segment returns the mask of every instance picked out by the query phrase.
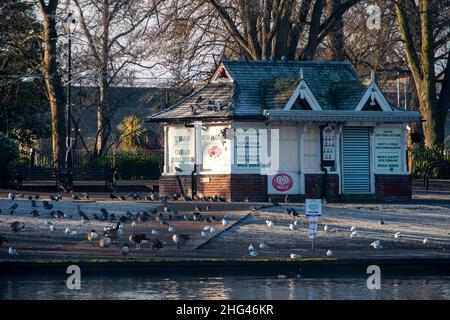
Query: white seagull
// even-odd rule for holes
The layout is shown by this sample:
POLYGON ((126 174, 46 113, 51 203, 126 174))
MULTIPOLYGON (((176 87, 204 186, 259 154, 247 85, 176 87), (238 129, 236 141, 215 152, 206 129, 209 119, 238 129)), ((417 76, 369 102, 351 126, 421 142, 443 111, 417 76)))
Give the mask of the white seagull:
POLYGON ((323 229, 326 233, 327 231, 328 233, 329 229, 328 225, 325 225, 323 229))
POLYGON ((399 239, 401 235, 401 234, 402 233, 398 232, 394 234, 394 238, 397 239, 399 239))
POLYGON ((299 254, 291 253, 290 256, 291 259, 296 259, 301 258, 301 255, 299 254))
POLYGON ((259 247, 262 249, 269 249, 269 247, 266 243, 262 242, 260 242, 259 247))
POLYGON ((356 226, 352 226, 350 229, 351 232, 356 231, 356 226))
POLYGON ((16 256, 18 255, 17 250, 11 247, 9 247, 8 252, 9 255, 16 256))
POLYGON ((229 224, 229 223, 224 217, 222 220, 222 225, 224 226, 228 226, 229 224))
POLYGON ((253 251, 254 249, 254 248, 253 244, 250 244, 248 248, 249 251, 253 251))
POLYGON ((382 249, 384 248, 382 246, 380 240, 377 240, 370 244, 370 246, 371 246, 375 249, 377 250, 382 249))
POLYGON ((266 220, 266 223, 268 227, 273 227, 273 222, 269 220, 266 220))
POLYGON ((327 256, 329 257, 333 255, 333 252, 330 250, 329 249, 326 253, 326 257, 327 256))
POLYGON ((353 238, 357 236, 357 231, 355 230, 351 232, 350 238, 353 238))

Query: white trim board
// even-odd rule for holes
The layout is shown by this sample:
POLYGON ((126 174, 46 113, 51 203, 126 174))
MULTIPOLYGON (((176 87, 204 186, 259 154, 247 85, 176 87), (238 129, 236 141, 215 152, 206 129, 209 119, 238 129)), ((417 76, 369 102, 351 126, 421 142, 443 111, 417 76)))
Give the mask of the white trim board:
POLYGON ((284 110, 291 110, 295 102, 300 95, 300 99, 305 99, 314 111, 322 111, 321 107, 309 88, 304 79, 301 79, 298 85, 285 107, 284 110))
POLYGON ((367 89, 365 93, 355 109, 355 111, 362 111, 362 109, 366 103, 371 97, 372 93, 374 94, 373 99, 377 101, 383 111, 393 111, 390 105, 379 88, 375 82, 372 82, 367 89))

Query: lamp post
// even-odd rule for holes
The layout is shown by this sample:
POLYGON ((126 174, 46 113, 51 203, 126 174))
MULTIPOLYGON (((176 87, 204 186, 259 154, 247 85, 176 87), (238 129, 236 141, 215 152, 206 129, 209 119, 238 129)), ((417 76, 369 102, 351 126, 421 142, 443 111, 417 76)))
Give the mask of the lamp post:
POLYGON ((73 158, 72 150, 71 127, 71 65, 71 38, 72 34, 75 30, 76 26, 76 20, 73 15, 73 13, 68 13, 67 17, 63 25, 65 31, 68 37, 68 75, 67 82, 66 113, 66 122, 67 120, 66 129, 66 169, 70 169, 72 166, 72 156, 73 158))

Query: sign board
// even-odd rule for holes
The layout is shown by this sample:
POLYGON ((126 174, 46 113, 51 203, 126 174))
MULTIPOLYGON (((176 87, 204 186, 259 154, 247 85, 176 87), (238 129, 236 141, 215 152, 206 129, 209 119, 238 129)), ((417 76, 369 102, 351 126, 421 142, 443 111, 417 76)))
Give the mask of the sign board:
POLYGON ((315 239, 317 235, 317 229, 318 217, 316 216, 309 216, 309 223, 308 234, 308 238, 312 240, 313 239, 315 239))
POLYGON ((298 194, 300 185, 300 175, 296 172, 288 172, 284 171, 282 172, 277 172, 276 174, 268 176, 268 194, 298 194))
POLYGON ((203 153, 202 159, 203 169, 208 170, 215 172, 221 172, 228 169, 230 165, 230 157, 229 142, 226 140, 224 140, 221 131, 224 128, 220 126, 211 126, 204 130, 202 129, 201 141, 203 153))
POLYGON ((169 164, 171 168, 171 171, 174 171, 174 166, 179 167, 183 169, 190 170, 193 166, 195 160, 194 147, 194 128, 174 127, 170 127, 169 130, 168 144, 169 154, 169 164))
POLYGON ((306 216, 321 216, 322 212, 322 200, 320 199, 307 199, 305 200, 306 216))
POLYGON ((327 126, 322 129, 322 157, 323 165, 326 166, 333 166, 335 165, 336 155, 336 130, 335 126, 331 125, 327 126))
POLYGON ((375 171, 380 172, 397 172, 402 171, 402 128, 388 128, 378 127, 374 129, 375 158, 375 171))

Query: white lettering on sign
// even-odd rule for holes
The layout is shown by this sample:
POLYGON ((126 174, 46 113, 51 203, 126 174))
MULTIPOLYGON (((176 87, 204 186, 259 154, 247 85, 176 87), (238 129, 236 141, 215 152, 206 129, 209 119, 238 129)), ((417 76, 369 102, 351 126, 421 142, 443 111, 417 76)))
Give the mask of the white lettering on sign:
POLYGON ((322 212, 322 200, 320 199, 306 199, 305 202, 306 216, 321 216, 322 212))
POLYGON ((185 169, 190 169, 193 164, 195 160, 194 143, 194 132, 193 128, 182 128, 170 127, 169 130, 168 148, 169 150, 169 164, 173 172, 175 166, 185 169))
POLYGON ((310 216, 308 217, 309 221, 308 236, 309 239, 313 239, 316 238, 317 234, 317 230, 318 216, 310 216))
POLYGON ((402 170, 402 128, 384 128, 374 128, 375 143, 375 170, 379 172, 398 172, 402 170))

